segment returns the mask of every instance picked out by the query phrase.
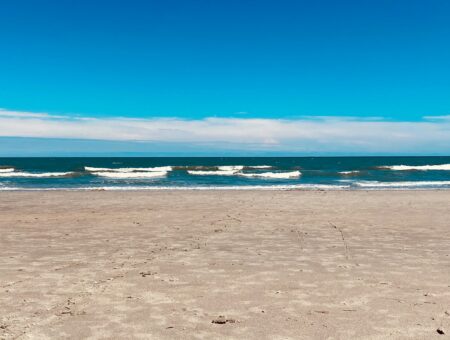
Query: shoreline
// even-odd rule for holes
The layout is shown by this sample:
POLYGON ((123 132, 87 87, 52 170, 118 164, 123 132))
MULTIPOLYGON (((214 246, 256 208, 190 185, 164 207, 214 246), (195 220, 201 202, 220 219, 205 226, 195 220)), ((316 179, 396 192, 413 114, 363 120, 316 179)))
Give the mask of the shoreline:
POLYGON ((257 192, 264 191, 297 192, 378 192, 391 191, 400 192, 404 191, 408 192, 413 191, 450 191, 450 188, 442 187, 444 188, 399 187, 385 187, 363 188, 348 187, 342 188, 310 188, 306 187, 296 188, 285 188, 265 186, 257 187, 248 187, 242 186, 240 187, 170 187, 123 187, 79 188, 16 188, 0 187, 0 196, 2 192, 87 192, 147 192, 151 191, 155 192, 159 191, 164 192, 168 191, 187 192, 194 191, 209 192, 207 191, 216 192, 232 192, 236 191, 257 192))

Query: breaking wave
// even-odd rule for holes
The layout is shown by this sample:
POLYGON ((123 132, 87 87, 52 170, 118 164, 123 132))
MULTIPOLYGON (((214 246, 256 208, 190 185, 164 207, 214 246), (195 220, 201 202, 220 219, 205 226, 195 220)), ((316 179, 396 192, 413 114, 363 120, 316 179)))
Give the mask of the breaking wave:
POLYGON ((248 177, 267 178, 282 179, 286 179, 297 178, 301 176, 301 172, 299 171, 293 171, 291 172, 274 172, 254 173, 239 173, 240 176, 248 177))
POLYGON ((97 176, 110 178, 123 179, 150 178, 163 177, 167 175, 167 171, 159 171, 137 172, 114 172, 100 171, 98 172, 92 172, 92 174, 97 176))
POLYGON ((238 170, 215 170, 217 171, 211 170, 206 171, 204 170, 187 170, 188 174, 193 175, 204 175, 208 176, 210 175, 229 176, 236 175, 238 172, 238 170))
POLYGON ((273 167, 269 165, 256 165, 254 166, 246 166, 246 168, 261 169, 269 169, 273 167))
POLYGON ((8 173, 13 172, 16 170, 13 168, 0 168, 0 173, 8 173))
POLYGON ((188 173, 192 175, 199 175, 208 176, 212 175, 227 176, 237 176, 250 177, 265 178, 286 179, 297 178, 301 175, 300 171, 286 172, 280 172, 274 173, 276 172, 252 173, 244 173, 239 170, 236 167, 232 168, 231 167, 221 170, 212 171, 194 170, 188 170, 188 173))
POLYGON ((381 166, 377 168, 383 169, 387 169, 397 171, 411 171, 415 170, 419 171, 438 170, 449 170, 450 172, 450 164, 441 164, 439 165, 424 165, 420 166, 402 165, 382 166, 381 166))
POLYGON ((341 175, 354 175, 360 173, 360 171, 358 170, 355 170, 351 171, 343 171, 337 172, 341 175))
POLYGON ((244 169, 244 166, 242 165, 235 165, 231 166, 217 166, 218 170, 221 171, 239 171, 244 169))
POLYGON ((105 168, 89 167, 85 166, 84 169, 89 172, 107 172, 122 173, 143 172, 153 172, 170 171, 174 168, 171 166, 152 167, 144 168, 105 168))
POLYGON ((61 177, 72 177, 76 175, 76 173, 74 172, 56 172, 40 173, 18 172, 0 172, 0 177, 6 177, 10 178, 14 177, 33 178, 42 178, 61 177))

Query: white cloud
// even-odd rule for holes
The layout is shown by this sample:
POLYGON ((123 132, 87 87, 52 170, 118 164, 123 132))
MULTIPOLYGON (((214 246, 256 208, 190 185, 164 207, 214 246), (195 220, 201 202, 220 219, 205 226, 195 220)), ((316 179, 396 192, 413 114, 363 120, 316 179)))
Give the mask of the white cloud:
POLYGON ((450 121, 450 115, 442 115, 440 116, 425 116, 424 119, 432 121, 442 121, 442 120, 446 121, 450 121))
POLYGON ((27 112, 13 111, 2 109, 0 107, 0 118, 2 117, 29 118, 50 118, 54 119, 61 118, 65 118, 62 116, 50 115, 46 113, 39 113, 27 112))
POLYGON ((208 148, 221 150, 227 147, 243 150, 298 152, 317 152, 404 153, 450 153, 450 121, 446 119, 436 119, 413 122, 397 122, 346 117, 341 119, 334 117, 322 117, 315 119, 308 117, 289 120, 277 119, 227 118, 209 118, 194 120, 186 120, 175 118, 159 118, 147 119, 70 117, 54 116, 43 113, 35 113, 0 110, 0 137, 25 137, 83 139, 114 141, 144 141, 178 143, 187 143, 193 145, 203 145, 208 148))

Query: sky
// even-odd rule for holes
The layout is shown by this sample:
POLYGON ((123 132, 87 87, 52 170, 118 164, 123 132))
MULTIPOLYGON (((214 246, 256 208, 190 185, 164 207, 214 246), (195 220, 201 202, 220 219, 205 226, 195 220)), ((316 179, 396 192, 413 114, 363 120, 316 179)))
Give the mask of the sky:
POLYGON ((14 0, 0 2, 0 156, 105 154, 112 155, 295 155, 450 154, 450 1, 444 0, 328 0, 306 1, 298 0, 258 1, 242 0, 212 1, 203 0, 125 1, 14 0))

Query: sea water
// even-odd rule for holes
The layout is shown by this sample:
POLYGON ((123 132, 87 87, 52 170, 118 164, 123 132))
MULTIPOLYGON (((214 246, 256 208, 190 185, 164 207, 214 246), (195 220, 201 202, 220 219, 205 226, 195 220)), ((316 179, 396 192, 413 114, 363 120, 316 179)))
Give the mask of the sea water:
POLYGON ((0 158, 0 190, 49 190, 60 189, 83 190, 95 189, 114 190, 188 189, 267 189, 323 189, 327 190, 352 189, 425 189, 429 188, 450 189, 450 157, 223 157, 194 157, 190 158, 148 157, 133 158, 0 158))

